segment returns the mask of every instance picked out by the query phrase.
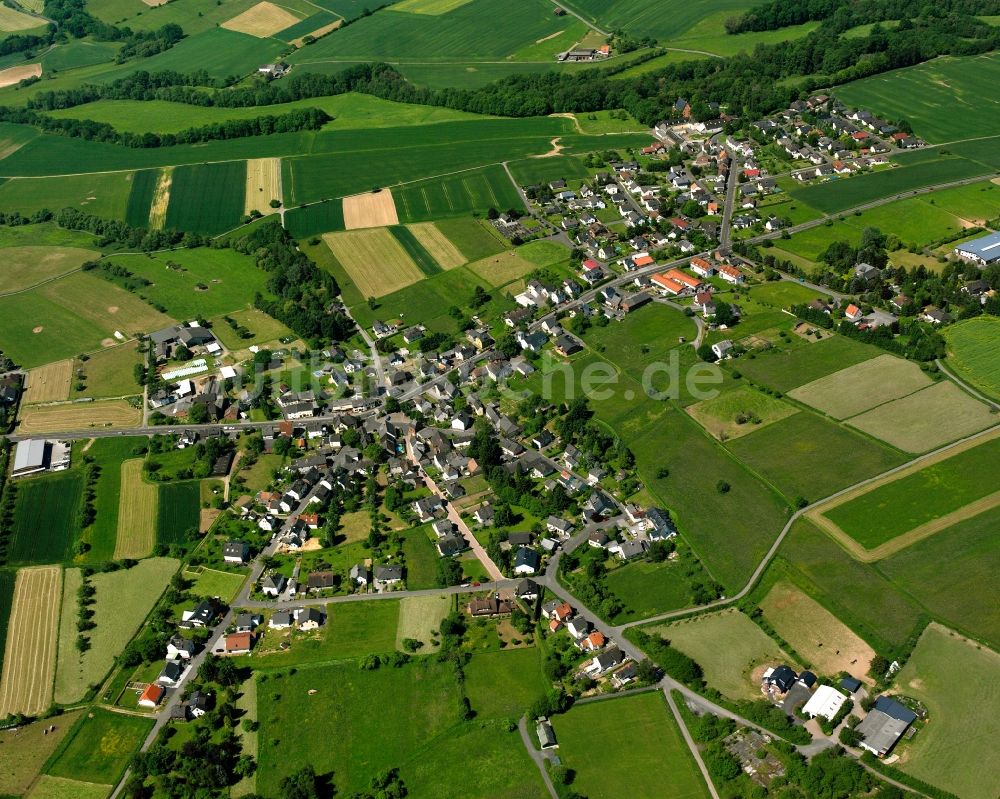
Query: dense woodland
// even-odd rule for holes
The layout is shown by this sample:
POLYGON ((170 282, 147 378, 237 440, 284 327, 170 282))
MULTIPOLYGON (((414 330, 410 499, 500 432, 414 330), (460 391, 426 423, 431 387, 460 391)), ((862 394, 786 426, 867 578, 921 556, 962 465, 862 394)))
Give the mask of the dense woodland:
MULTIPOLYGON (((771 0, 725 22, 727 33, 733 34, 754 31, 774 30, 811 21, 828 21, 833 29, 840 32, 859 25, 899 20, 923 14, 928 5, 920 0, 861 0, 857 2, 846 2, 842 0, 771 0)), ((993 15, 1000 14, 1000 2, 996 0, 936 0, 932 6, 936 14, 993 15)))

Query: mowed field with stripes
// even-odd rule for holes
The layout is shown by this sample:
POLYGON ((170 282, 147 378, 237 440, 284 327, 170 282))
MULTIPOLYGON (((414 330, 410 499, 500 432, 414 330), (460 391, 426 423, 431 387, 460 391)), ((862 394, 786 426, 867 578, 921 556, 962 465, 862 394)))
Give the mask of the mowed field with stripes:
POLYGON ((62 590, 62 569, 58 565, 20 569, 17 575, 8 625, 2 674, 0 678, 0 718, 12 713, 39 714, 49 707, 52 699, 56 662, 59 613, 62 590))

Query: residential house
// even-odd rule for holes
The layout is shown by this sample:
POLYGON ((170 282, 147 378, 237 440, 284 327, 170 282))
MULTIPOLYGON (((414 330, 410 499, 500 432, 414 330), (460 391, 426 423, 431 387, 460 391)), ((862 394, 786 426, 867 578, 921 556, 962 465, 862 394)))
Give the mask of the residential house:
POLYGON ((224 562, 242 565, 249 559, 250 547, 245 542, 232 540, 224 544, 223 555, 224 562))
POLYGON ((518 549, 515 555, 513 569, 514 573, 519 575, 534 574, 540 570, 541 562, 539 554, 535 551, 523 546, 518 549))

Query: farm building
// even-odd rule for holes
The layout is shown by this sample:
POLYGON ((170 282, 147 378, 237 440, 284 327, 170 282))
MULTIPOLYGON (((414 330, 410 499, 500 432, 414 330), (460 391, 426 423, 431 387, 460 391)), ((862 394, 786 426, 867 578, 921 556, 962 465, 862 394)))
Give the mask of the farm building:
POLYGON ((831 722, 848 699, 832 686, 821 685, 801 709, 803 713, 811 717, 821 716, 831 722))
POLYGON ((163 687, 155 683, 151 683, 144 689, 137 703, 142 707, 155 708, 162 700, 166 692, 163 687))
POLYGON ((886 755, 896 744, 917 717, 915 713, 896 701, 886 696, 881 696, 877 700, 865 719, 857 726, 856 731, 861 737, 860 746, 879 757, 886 755))
POLYGON ((25 439, 17 443, 11 477, 20 477, 35 474, 49 470, 54 471, 60 471, 69 468, 71 455, 71 445, 66 442, 50 441, 42 439, 25 439))
POLYGON ((1000 232, 996 232, 958 245, 954 251, 957 256, 966 260, 971 261, 981 266, 986 266, 1000 261, 1000 232))

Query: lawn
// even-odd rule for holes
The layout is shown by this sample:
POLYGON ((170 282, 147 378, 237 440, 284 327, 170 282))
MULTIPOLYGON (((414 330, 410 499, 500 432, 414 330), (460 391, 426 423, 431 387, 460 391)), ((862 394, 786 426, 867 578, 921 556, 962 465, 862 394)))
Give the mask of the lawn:
POLYGON ((93 706, 76 724, 67 739, 59 749, 54 761, 48 765, 46 773, 54 776, 104 784, 115 784, 132 756, 153 726, 153 720, 120 714, 93 706))
POLYGON ((766 666, 785 662, 795 666, 789 655, 758 626, 744 614, 735 609, 728 609, 720 612, 703 615, 669 624, 643 628, 647 633, 660 635, 670 641, 674 647, 695 660, 703 669, 707 683, 731 700, 753 700, 760 697, 760 671, 766 666))
POLYGON ((84 484, 83 476, 77 469, 18 481, 13 529, 7 560, 12 565, 54 563, 68 561, 72 556, 79 529, 78 515, 82 500, 84 484))
POLYGON ((182 481, 159 484, 158 488, 159 492, 159 500, 156 531, 156 543, 161 544, 182 544, 188 541, 187 532, 198 529, 200 516, 200 489, 198 481, 182 481))
MULTIPOLYGON (((170 558, 149 558, 128 569, 94 574, 89 580, 96 590, 93 604, 95 628, 88 632, 92 647, 86 653, 80 653, 75 649, 60 652, 56 675, 55 697, 57 702, 69 703, 81 700, 90 686, 99 683, 112 667, 115 658, 135 634, 166 587, 178 567, 178 561, 170 558)), ((75 630, 60 629, 60 640, 75 639, 75 630)), ((64 612, 61 624, 75 626, 76 616, 64 612)), ((91 781, 103 781, 97 777, 82 777, 91 781)))
POLYGON ((373 653, 392 652, 395 648, 399 614, 399 602, 392 599, 381 600, 331 605, 327 621, 319 636, 301 640, 295 638, 289 651, 262 656, 256 659, 255 668, 268 669, 360 657, 373 653))
POLYGON ((909 395, 931 385, 932 381, 917 364, 889 354, 885 354, 838 371, 790 391, 789 396, 836 418, 841 419, 857 415, 883 404, 909 395))
POLYGON ((196 596, 209 598, 214 597, 220 598, 224 603, 228 604, 234 599, 246 579, 246 575, 221 571, 209 568, 203 568, 195 575, 185 574, 189 579, 193 577, 193 584, 190 590, 196 596))
POLYGON ((1000 616, 995 612, 1000 603, 1000 586, 993 576, 1000 568, 1000 549, 996 533, 1000 520, 1000 509, 995 508, 958 523, 936 535, 915 543, 901 552, 879 562, 877 569, 928 608, 929 612, 946 624, 985 641, 994 648, 1000 648, 1000 616))
POLYGON ((257 266, 254 258, 231 249, 215 249, 203 247, 164 253, 118 256, 111 259, 112 263, 125 268, 137 276, 148 280, 153 284, 138 289, 138 294, 153 303, 166 308, 166 313, 177 319, 210 318, 244 309, 252 305, 256 293, 266 293, 268 274, 257 266))
POLYGON ((934 519, 957 510, 995 491, 997 486, 981 476, 995 473, 1000 461, 1000 439, 996 438, 877 487, 823 513, 842 530, 867 548, 875 547, 934 519))
POLYGON ((0 794, 19 796, 26 793, 43 768, 44 763, 65 737, 80 715, 80 711, 71 711, 58 718, 55 722, 55 731, 47 732, 48 728, 53 722, 49 719, 0 732, 0 749, 4 754, 0 768, 0 794))
POLYGON ((809 412, 801 412, 727 443, 726 448, 752 470, 774 485, 791 503, 801 496, 811 502, 899 465, 904 459, 900 453, 866 436, 809 412))
POLYGON ((908 396, 885 404, 849 420, 851 425, 906 452, 915 453, 927 452, 985 429, 997 423, 997 419, 988 406, 971 397, 951 381, 943 380, 938 383, 908 396))
POLYGON ((518 719, 534 701, 543 696, 550 686, 542 671, 542 651, 536 647, 486 653, 478 653, 472 656, 465 668, 464 690, 478 718, 503 718, 518 719))
POLYGON ((1000 319, 992 316, 980 316, 948 327, 944 333, 948 348, 948 356, 947 365, 963 379, 990 396, 1000 397, 1000 361, 995 344, 1000 334, 1000 319))
POLYGON ((431 540, 429 528, 425 526, 408 531, 403 534, 403 549, 406 565, 406 584, 410 590, 438 587, 437 566, 440 556, 431 540))
POLYGON ((996 758, 993 743, 1000 732, 1000 723, 993 710, 999 700, 1000 654, 965 639, 938 625, 930 625, 924 632, 910 658, 897 677, 895 687, 901 693, 924 702, 930 718, 911 743, 903 747, 906 757, 901 767, 903 771, 957 795, 971 799, 991 799, 1000 780, 1000 763, 996 758), (978 675, 976 680, 964 679, 969 674, 978 675))
POLYGON ((744 384, 721 394, 716 398, 703 401, 687 407, 687 412, 718 440, 725 441, 745 436, 800 412, 793 406, 744 384))
POLYGON ((434 648, 433 636, 437 636, 441 621, 455 608, 454 598, 447 595, 433 596, 405 597, 400 601, 399 616, 396 637, 396 648, 404 652, 403 640, 408 638, 424 643, 419 653, 424 654, 434 648))
POLYGON ((658 563, 637 561, 609 571, 605 581, 612 594, 622 600, 623 608, 614 618, 615 623, 640 619, 670 610, 691 605, 690 583, 679 564, 669 561, 658 563))
POLYGON ((818 342, 801 344, 797 342, 789 349, 776 348, 755 353, 753 358, 740 358, 738 370, 754 381, 785 392, 850 366, 880 355, 882 351, 872 346, 859 343, 841 336, 834 336, 818 342))
POLYGON ((5 246, 0 251, 3 261, 0 267, 0 292, 4 293, 18 291, 73 271, 86 261, 100 256, 96 250, 74 247, 40 246, 5 246))
POLYGON ((553 717, 552 721, 559 747, 559 756, 565 766, 575 771, 574 789, 585 795, 597 797, 615 796, 623 785, 628 785, 629 795, 641 799, 708 797, 708 791, 661 693, 655 692, 575 706, 566 714, 553 717))
POLYGON ((242 221, 245 201, 246 163, 241 161, 230 161, 177 167, 174 171, 170 191, 170 198, 166 216, 166 228, 210 235, 220 234, 237 226, 242 221))

